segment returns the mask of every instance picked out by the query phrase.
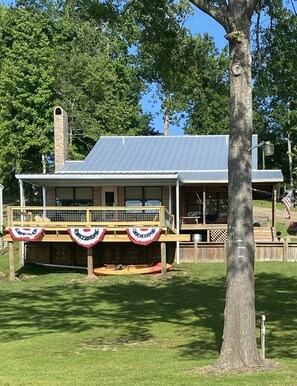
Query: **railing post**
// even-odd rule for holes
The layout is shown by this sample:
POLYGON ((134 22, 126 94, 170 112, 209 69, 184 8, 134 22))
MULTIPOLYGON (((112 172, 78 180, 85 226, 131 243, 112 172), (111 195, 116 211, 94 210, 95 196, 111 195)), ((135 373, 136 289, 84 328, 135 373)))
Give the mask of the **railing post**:
POLYGON ((160 222, 160 226, 164 227, 165 225, 165 207, 163 206, 161 207, 160 208, 159 216, 160 218, 159 217, 160 222))
POLYGON ((8 206, 7 207, 7 218, 8 226, 11 226, 12 224, 12 207, 8 206))
POLYGON ((287 238, 284 238, 283 247, 283 261, 288 261, 288 252, 289 254, 288 248, 289 250, 288 242, 287 238))
POLYGON ((9 278, 10 280, 14 280, 15 278, 15 270, 14 253, 14 245, 13 241, 9 241, 8 243, 9 247, 9 278))

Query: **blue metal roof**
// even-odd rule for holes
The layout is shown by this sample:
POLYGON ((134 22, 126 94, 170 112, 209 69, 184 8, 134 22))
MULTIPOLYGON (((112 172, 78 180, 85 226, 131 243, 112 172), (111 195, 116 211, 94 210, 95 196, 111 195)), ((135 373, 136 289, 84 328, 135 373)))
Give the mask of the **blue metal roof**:
MULTIPOLYGON (((144 172, 153 172, 206 170, 227 170, 228 166, 228 136, 223 135, 213 136, 183 136, 175 137, 165 136, 111 137, 101 137, 84 161, 76 163, 72 161, 66 162, 60 171, 62 173, 75 171, 88 173, 93 172, 99 173, 106 172, 111 173, 144 172)), ((253 169, 256 169, 257 159, 257 152, 253 152, 253 169)), ((252 143, 256 143, 257 139, 255 135, 252 143)))
MULTIPOLYGON (((180 136, 176 137, 164 136, 111 136, 101 137, 84 161, 66 161, 62 169, 54 174, 68 174, 86 175, 97 174, 113 176, 128 175, 142 175, 153 174, 163 176, 173 173, 177 173, 183 182, 228 182, 228 145, 229 135, 215 135, 213 136, 180 136)), ((280 170, 271 170, 257 171, 257 148, 252 150, 253 181, 270 181, 280 182, 284 179, 280 170)), ((257 135, 253 135, 253 146, 257 145, 257 135)))

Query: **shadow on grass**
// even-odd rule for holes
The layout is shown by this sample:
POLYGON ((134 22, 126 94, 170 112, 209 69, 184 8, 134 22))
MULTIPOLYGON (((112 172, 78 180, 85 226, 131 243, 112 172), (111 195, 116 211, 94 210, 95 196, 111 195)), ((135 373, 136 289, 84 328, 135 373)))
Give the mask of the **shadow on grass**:
MULTIPOLYGON (((147 277, 103 277, 92 283, 67 281, 63 283, 54 281, 45 285, 41 279, 39 284, 32 279, 24 286, 22 281, 9 286, 9 292, 1 290, 0 329, 0 342, 29 338, 38 335, 56 333, 78 333, 90 331, 90 341, 101 342, 115 338, 123 342, 140 342, 153 340, 157 325, 164 323, 167 329, 163 334, 171 339, 176 333, 176 342, 167 342, 178 347, 182 355, 196 357, 208 356, 210 352, 214 355, 220 350, 223 325, 223 316, 225 293, 225 279, 224 274, 200 280, 198 268, 192 275, 190 268, 169 273, 164 281, 160 275, 147 277), (185 275, 185 271, 190 271, 185 275)), ((297 302, 296 297, 297 279, 275 274, 259 273, 257 277, 257 309, 266 314, 268 319, 267 338, 267 347, 273 346, 268 351, 270 357, 297 357, 294 335, 297 325, 297 302)), ((27 267, 22 274, 49 274, 52 270, 42 268, 34 269, 27 267)), ((67 272, 56 270, 53 272, 67 272)))
MULTIPOLYGON (((185 355, 202 355, 211 351, 218 352, 221 343, 225 289, 225 280, 224 275, 205 282, 200 281, 198 276, 185 276, 183 270, 178 270, 168 273, 165 280, 159 275, 120 277, 101 277, 93 283, 69 281, 65 279, 65 284, 45 283, 42 276, 52 272, 57 273, 66 271, 32 267, 28 266, 20 272, 20 276, 38 275, 36 279, 14 283, 9 288, 9 292, 1 291, 0 328, 0 342, 29 338, 37 335, 64 332, 78 333, 90 330, 97 336, 89 336, 96 342, 117 338, 125 342, 139 342, 153 340, 156 332, 153 325, 165 323, 169 331, 163 333, 170 339, 177 335, 177 343, 185 355), (203 337, 197 333, 197 327, 205 329, 209 332, 203 337), (182 347, 185 341, 189 342, 186 347, 182 347), (184 337, 179 340, 178 334, 184 337), (21 289, 24 283, 26 288, 21 289)), ((85 274, 80 277, 85 278, 85 274)))
POLYGON ((291 276, 286 276, 282 274, 273 272, 274 273, 262 273, 256 275, 256 306, 258 319, 260 319, 262 314, 266 315, 266 353, 269 358, 279 358, 283 357, 290 358, 297 358, 296 332, 297 330, 297 277, 291 276))

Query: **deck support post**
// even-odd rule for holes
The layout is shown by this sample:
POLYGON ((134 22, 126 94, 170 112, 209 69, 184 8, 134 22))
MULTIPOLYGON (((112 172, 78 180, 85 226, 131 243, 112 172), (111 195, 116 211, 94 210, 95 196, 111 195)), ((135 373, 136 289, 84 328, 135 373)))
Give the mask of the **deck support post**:
POLYGON ((92 248, 87 248, 87 263, 88 275, 88 279, 91 279, 98 278, 94 275, 93 270, 93 248, 91 247, 92 248))
POLYGON ((161 242, 160 246, 161 252, 161 258, 162 270, 161 272, 165 277, 166 273, 166 244, 165 242, 161 242))
POLYGON ((15 275, 15 269, 14 252, 14 243, 12 242, 8 242, 9 252, 9 278, 10 280, 14 280, 16 276, 15 275))

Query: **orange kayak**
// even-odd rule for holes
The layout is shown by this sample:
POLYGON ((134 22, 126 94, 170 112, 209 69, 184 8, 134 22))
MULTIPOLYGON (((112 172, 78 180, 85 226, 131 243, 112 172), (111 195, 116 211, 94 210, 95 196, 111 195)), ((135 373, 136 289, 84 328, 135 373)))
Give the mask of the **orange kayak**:
MULTIPOLYGON (((117 265, 111 265, 100 267, 94 269, 94 274, 98 276, 107 275, 126 275, 141 274, 145 274, 160 273, 162 270, 162 265, 161 263, 157 263, 152 265, 147 264, 137 265, 126 265, 126 266, 121 264, 117 265)), ((170 264, 166 264, 166 269, 167 271, 171 269, 172 265, 170 264)))

